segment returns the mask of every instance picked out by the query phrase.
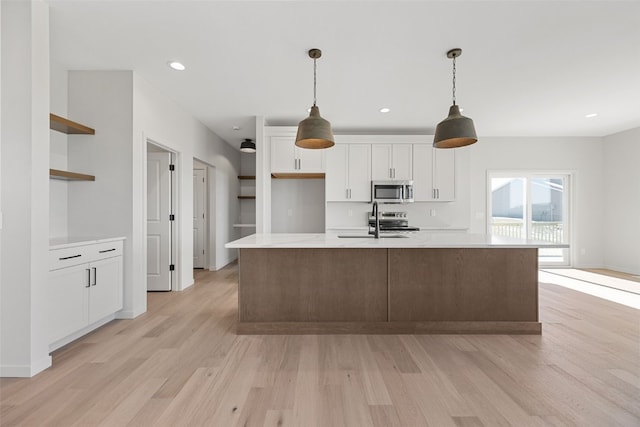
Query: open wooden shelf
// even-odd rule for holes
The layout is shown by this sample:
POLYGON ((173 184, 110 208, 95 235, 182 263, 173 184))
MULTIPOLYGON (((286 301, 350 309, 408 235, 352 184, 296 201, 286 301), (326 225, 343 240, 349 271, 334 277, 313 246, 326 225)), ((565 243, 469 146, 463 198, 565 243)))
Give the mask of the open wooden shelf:
POLYGON ((238 179, 243 180, 255 180, 256 178, 256 176, 254 174, 253 176, 249 175, 242 175, 238 176, 238 179))
POLYGON ((256 196, 238 196, 238 199, 256 199, 256 196))
POLYGON ((94 135, 96 130, 65 118, 58 116, 54 114, 50 113, 50 129, 58 131, 67 134, 81 134, 94 135))
POLYGON ((50 169, 50 179, 72 180, 95 181, 95 176, 91 175, 72 172, 53 169, 50 169))
POLYGON ((282 179, 325 179, 325 173, 271 173, 271 178, 282 179))

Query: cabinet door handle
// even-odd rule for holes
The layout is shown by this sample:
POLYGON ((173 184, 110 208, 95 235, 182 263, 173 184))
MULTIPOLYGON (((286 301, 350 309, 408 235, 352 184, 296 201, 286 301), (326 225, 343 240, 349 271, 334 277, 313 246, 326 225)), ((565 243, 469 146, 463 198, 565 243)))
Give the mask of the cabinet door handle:
POLYGON ((439 199, 439 189, 436 189, 436 195, 437 197, 435 198, 439 199))
POLYGON ((87 276, 87 285, 84 287, 89 288, 91 285, 91 271, 88 267, 86 270, 88 275, 87 276))
POLYGON ((64 260, 76 258, 83 256, 80 254, 78 254, 76 255, 64 257, 60 257, 59 260, 64 260))
POLYGON ((96 286, 97 282, 97 269, 96 267, 92 267, 94 275, 94 281, 92 285, 92 286, 96 286))
POLYGON ((99 253, 105 253, 117 250, 115 248, 111 248, 111 249, 104 250, 100 250, 99 253))

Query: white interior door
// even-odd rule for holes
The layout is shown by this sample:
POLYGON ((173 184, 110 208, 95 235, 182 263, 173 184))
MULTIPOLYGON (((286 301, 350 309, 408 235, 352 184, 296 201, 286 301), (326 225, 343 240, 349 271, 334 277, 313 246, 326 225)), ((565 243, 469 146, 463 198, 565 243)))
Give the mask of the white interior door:
POLYGON ((172 276, 170 268, 171 262, 171 249, 172 223, 170 219, 171 209, 171 190, 172 192, 170 166, 171 156, 170 152, 147 152, 147 291, 170 291, 172 287, 172 276))
POLYGON ((193 172, 193 268, 205 268, 206 262, 205 242, 206 232, 206 171, 203 169, 194 169, 193 172))

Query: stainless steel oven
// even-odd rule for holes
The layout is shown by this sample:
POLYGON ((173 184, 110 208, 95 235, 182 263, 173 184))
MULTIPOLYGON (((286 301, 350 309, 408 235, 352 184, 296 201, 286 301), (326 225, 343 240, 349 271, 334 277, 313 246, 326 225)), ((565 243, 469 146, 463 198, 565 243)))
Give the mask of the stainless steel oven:
POLYGON ((398 180, 396 181, 372 181, 372 201, 376 201, 379 203, 409 203, 414 201, 413 190, 413 181, 407 180, 402 181, 398 180))

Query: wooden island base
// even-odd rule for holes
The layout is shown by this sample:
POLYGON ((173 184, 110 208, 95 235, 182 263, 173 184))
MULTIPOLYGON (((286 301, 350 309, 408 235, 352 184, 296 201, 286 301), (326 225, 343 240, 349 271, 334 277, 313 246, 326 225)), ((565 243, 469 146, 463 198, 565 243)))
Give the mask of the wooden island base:
POLYGON ((240 248, 238 297, 239 311, 238 334, 503 334, 541 334, 538 312, 537 248, 253 248, 240 248))

